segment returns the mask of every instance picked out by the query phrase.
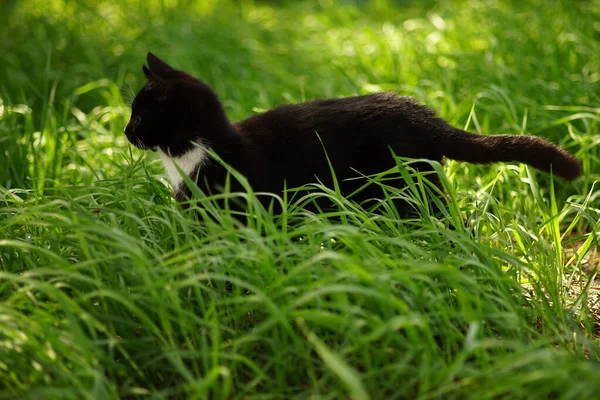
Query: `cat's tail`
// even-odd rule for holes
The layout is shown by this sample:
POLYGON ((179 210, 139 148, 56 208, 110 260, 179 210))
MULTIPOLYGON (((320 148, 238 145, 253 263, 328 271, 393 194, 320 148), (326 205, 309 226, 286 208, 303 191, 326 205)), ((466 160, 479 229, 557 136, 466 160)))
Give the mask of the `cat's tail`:
POLYGON ((449 131, 442 135, 440 148, 444 156, 451 159, 473 163, 510 162, 521 162, 543 171, 552 173, 570 181, 578 177, 583 173, 580 161, 571 154, 558 146, 539 137, 524 135, 493 135, 487 136, 470 133, 454 127, 450 127, 449 131))

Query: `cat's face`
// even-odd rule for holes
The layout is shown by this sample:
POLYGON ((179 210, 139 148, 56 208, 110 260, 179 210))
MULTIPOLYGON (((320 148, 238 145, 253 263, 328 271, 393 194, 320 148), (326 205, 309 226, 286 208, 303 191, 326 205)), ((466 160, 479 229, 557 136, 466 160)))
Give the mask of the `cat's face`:
POLYGON ((164 114, 164 106, 165 100, 160 91, 154 87, 149 80, 135 98, 132 104, 132 111, 130 119, 124 130, 125 135, 130 142, 137 147, 143 150, 150 149, 155 150, 162 144, 166 142, 166 138, 169 134, 167 127, 169 118, 164 114))
POLYGON ((132 104, 132 115, 124 131, 128 140, 137 147, 144 150, 150 149, 155 150, 159 149, 173 156, 181 155, 187 151, 193 146, 192 141, 200 139, 209 143, 215 140, 216 125, 223 122, 228 123, 225 117, 220 103, 217 97, 209 87, 200 81, 185 73, 174 69, 152 54, 148 52, 148 59, 149 69, 144 65, 143 70, 148 80, 144 86, 136 96, 132 104))

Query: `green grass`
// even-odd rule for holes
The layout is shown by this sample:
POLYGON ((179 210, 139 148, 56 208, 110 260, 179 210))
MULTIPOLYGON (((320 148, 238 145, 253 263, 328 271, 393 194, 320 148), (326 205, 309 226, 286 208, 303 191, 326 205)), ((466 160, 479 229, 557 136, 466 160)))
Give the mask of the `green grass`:
MULTIPOLYGON (((555 1, 357 2, 177 1, 11 1, 0 4, 0 341, 0 398, 91 399, 136 398, 341 399, 594 398, 600 390, 600 352, 593 308, 600 300, 586 282, 597 271, 586 262, 598 244, 600 229, 600 2, 555 1), (121 93, 142 87, 141 66, 148 50, 206 81, 219 93, 232 120, 282 103, 392 89, 418 98, 452 123, 482 133, 529 133, 546 137, 575 153, 583 162, 584 176, 570 184, 520 165, 477 166, 448 161, 441 176, 453 201, 440 219, 430 215, 426 184, 389 195, 409 197, 419 211, 419 219, 399 220, 386 201, 377 213, 362 209, 320 186, 283 200, 287 213, 275 217, 258 205, 252 194, 230 194, 253 204, 253 218, 242 227, 211 198, 196 197, 199 220, 179 210, 172 200, 158 160, 129 146, 121 133, 130 113, 121 93), (339 205, 335 214, 311 214, 298 207, 313 196, 328 196, 339 205)), ((410 182, 424 179, 402 167, 410 182)))

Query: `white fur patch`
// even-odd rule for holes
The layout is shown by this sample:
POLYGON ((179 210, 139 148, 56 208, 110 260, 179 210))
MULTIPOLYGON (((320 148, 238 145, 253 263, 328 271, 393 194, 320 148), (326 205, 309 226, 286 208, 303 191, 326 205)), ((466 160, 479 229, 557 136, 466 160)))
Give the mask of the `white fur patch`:
POLYGON ((171 157, 161 150, 158 150, 162 159, 165 170, 174 191, 178 191, 179 186, 185 181, 175 166, 176 164, 186 175, 190 176, 197 167, 201 168, 203 164, 207 162, 209 158, 206 148, 199 143, 182 155, 177 157, 171 157))

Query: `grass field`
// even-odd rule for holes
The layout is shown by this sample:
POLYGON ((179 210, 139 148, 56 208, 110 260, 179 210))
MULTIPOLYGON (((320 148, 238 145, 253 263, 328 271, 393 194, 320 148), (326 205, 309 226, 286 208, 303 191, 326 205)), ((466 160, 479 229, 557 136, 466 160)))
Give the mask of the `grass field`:
MULTIPOLYGON (((364 1, 136 1, 10 0, 0 4, 0 396, 7 399, 114 399, 118 398, 255 399, 592 399, 600 393, 600 326, 594 312, 600 305, 600 289, 593 279, 599 266, 600 200, 600 1, 364 1), (519 164, 483 166, 446 162, 442 177, 452 202, 440 218, 433 217, 422 185, 393 195, 409 197, 419 211, 419 219, 399 220, 386 202, 374 214, 318 186, 299 194, 330 197, 339 205, 337 213, 315 215, 301 210, 302 198, 282 199, 287 212, 278 217, 257 205, 251 192, 228 196, 247 198, 254 213, 247 226, 239 226, 226 210, 215 209, 213 199, 198 194, 199 221, 175 207, 158 158, 129 146, 122 132, 130 114, 126 99, 144 83, 141 69, 147 50, 206 81, 221 97, 233 121, 282 103, 391 90, 416 97, 453 124, 480 133, 527 133, 547 137, 580 157, 585 175, 570 184, 519 164)), ((423 179, 405 169, 409 182, 423 179)))

